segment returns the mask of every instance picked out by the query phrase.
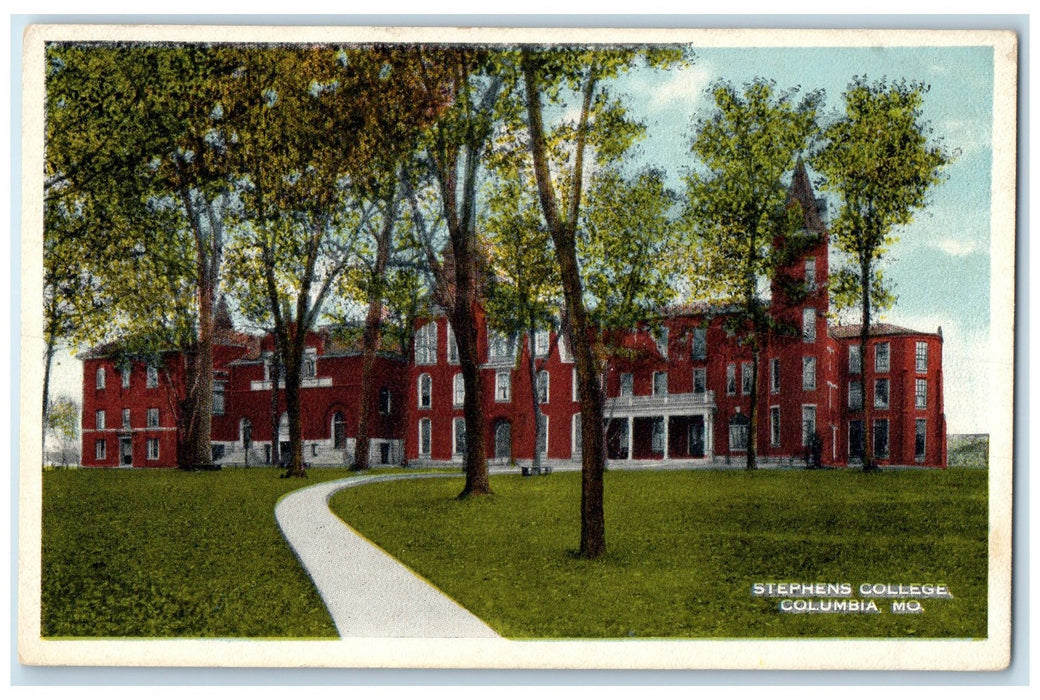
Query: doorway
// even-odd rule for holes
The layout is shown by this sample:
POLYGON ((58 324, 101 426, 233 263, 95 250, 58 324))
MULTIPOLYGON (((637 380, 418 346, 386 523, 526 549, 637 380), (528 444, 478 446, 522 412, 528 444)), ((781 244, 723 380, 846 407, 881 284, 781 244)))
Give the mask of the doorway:
POLYGON ((495 459, 508 461, 511 457, 511 427, 509 422, 504 421, 497 424, 495 431, 495 449, 494 451, 495 459))
POLYGON ((133 461, 132 450, 132 439, 129 437, 120 437, 119 442, 120 464, 126 466, 132 466, 133 461))

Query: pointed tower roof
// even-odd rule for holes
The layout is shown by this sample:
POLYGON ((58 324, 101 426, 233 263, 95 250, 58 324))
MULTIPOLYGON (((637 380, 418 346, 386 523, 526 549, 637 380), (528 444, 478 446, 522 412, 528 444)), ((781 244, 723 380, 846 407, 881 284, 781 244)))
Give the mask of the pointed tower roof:
POLYGON ((216 330, 235 331, 234 325, 227 302, 226 295, 221 294, 214 316, 214 323, 216 330))
POLYGON ((820 234, 825 233, 826 227, 820 214, 810 179, 805 166, 803 158, 799 156, 792 178, 789 194, 788 203, 790 205, 796 202, 801 205, 805 221, 805 226, 808 231, 820 234))

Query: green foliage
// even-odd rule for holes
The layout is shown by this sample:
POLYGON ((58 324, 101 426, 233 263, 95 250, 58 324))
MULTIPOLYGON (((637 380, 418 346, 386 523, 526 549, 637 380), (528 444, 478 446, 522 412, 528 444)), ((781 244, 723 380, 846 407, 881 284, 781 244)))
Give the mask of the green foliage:
MULTIPOLYGON (((319 596, 281 534, 272 512, 279 497, 299 484, 278 479, 274 468, 253 468, 191 473, 174 470, 94 470, 48 471, 43 474, 41 621, 43 637, 335 637, 337 632, 319 596)), ((342 469, 322 469, 311 472, 311 481, 345 477, 349 472, 342 469)))
MULTIPOLYGON (((841 205, 829 225, 838 249, 849 256, 849 264, 859 278, 855 287, 861 290, 869 278, 873 302, 882 308, 892 299, 873 268, 894 242, 896 230, 911 223, 915 212, 926 205, 928 192, 943 180, 943 172, 954 156, 941 143, 929 142, 930 128, 922 120, 922 106, 928 87, 921 83, 902 80, 869 82, 866 77, 857 76, 844 94, 845 114, 824 130, 825 145, 813 160, 813 167, 825 177, 821 188, 838 196, 841 205)), ((847 304, 849 295, 841 295, 835 301, 840 305, 847 304)))
POLYGON ((454 501, 458 483, 445 479, 367 485, 335 494, 330 506, 342 518, 507 637, 520 638, 827 638, 900 637, 941 638, 985 637, 987 626, 987 493, 985 473, 969 470, 915 470, 866 475, 857 472, 824 470, 741 472, 607 472, 606 515, 613 532, 609 553, 594 563, 571 555, 579 524, 571 516, 579 496, 579 473, 559 473, 548 479, 498 478, 495 496, 477 501, 454 501), (777 610, 777 600, 749 596, 753 582, 946 583, 956 598, 926 602, 923 615, 893 615, 879 598, 880 615, 784 615, 777 610))

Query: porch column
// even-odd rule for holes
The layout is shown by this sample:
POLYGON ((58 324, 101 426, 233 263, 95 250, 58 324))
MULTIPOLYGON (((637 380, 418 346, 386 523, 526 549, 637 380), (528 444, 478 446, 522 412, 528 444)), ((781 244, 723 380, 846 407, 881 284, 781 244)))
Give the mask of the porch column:
POLYGON ((664 442, 663 447, 663 459, 666 460, 669 458, 669 416, 664 414, 663 419, 664 428, 663 433, 664 442))
POLYGON ((713 459, 713 424, 712 415, 710 412, 703 414, 705 430, 705 457, 709 459, 713 459))
POLYGON ((630 416, 627 420, 627 460, 631 461, 633 458, 633 451, 634 435, 633 431, 634 425, 634 418, 630 416))

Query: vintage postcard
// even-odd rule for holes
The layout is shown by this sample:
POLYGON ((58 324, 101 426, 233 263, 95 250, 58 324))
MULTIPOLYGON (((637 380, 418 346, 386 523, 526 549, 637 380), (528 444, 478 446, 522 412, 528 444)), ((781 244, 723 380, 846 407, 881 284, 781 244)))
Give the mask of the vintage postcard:
POLYGON ((530 29, 39 25, 26 30, 23 56, 19 660, 30 665, 449 668, 997 670, 1010 663, 1017 40, 1014 32, 948 31, 530 29))

